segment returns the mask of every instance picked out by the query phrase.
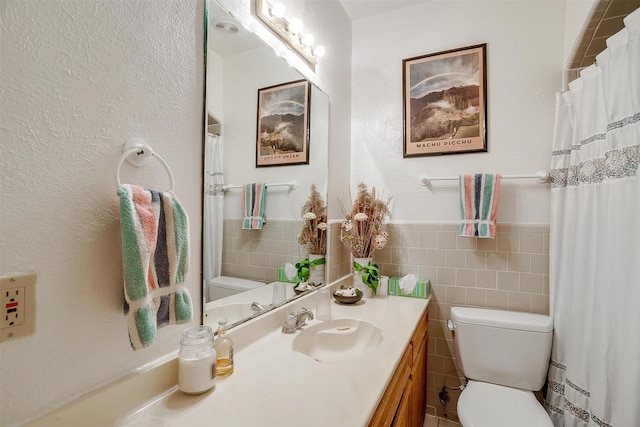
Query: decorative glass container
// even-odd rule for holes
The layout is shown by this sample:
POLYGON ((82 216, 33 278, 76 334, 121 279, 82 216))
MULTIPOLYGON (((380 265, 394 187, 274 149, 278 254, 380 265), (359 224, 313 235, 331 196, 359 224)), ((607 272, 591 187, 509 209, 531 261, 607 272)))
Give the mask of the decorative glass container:
POLYGON ((217 376, 224 377, 231 375, 234 371, 233 348, 233 343, 231 339, 226 336, 227 330, 227 319, 223 317, 219 319, 218 335, 215 343, 215 347, 217 355, 217 376))
POLYGON ((178 385, 180 390, 186 394, 198 394, 206 392, 214 387, 216 380, 216 351, 214 347, 214 334, 211 327, 204 325, 188 328, 183 332, 181 340, 181 347, 178 354, 179 370, 179 374, 178 385))

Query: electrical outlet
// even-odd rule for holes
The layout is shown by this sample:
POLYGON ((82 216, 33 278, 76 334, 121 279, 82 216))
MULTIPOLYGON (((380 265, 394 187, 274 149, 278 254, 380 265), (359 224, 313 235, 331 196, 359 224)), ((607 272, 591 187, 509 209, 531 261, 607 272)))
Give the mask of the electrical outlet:
POLYGON ((2 317, 0 319, 0 329, 20 325, 24 323, 24 301, 25 287, 15 287, 17 288, 5 289, 2 290, 0 296, 0 313, 2 317))
POLYGON ((35 295, 36 273, 22 273, 20 274, 0 276, 0 342, 28 335, 34 333, 35 329, 35 295))

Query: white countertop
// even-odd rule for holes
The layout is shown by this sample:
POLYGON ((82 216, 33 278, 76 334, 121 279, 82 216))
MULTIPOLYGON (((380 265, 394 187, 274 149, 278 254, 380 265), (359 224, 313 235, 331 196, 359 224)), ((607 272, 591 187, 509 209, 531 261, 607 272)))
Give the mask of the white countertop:
MULTIPOLYGON (((197 396, 187 396, 169 384, 177 383, 177 362, 173 359, 155 368, 121 379, 67 405, 30 424, 34 426, 71 425, 115 426, 180 426, 268 427, 275 426, 366 426, 430 300, 390 296, 377 296, 352 305, 342 305, 332 301, 332 319, 349 318, 368 321, 381 328, 383 339, 377 348, 359 359, 336 362, 320 362, 292 350, 292 342, 301 331, 286 335, 280 331, 286 314, 303 306, 315 310, 315 294, 311 294, 235 328, 228 333, 234 341, 235 372, 227 378, 219 378, 213 390, 197 396), (148 401, 140 400, 143 394, 148 401)), ((308 326, 321 322, 313 319, 308 326)))

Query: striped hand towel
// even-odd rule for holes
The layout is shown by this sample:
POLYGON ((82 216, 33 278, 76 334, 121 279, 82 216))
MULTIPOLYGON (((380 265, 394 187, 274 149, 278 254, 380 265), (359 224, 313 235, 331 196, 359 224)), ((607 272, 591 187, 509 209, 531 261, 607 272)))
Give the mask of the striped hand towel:
POLYGON ((265 209, 267 189, 266 185, 262 183, 254 183, 244 185, 243 190, 243 210, 244 214, 243 227, 241 228, 250 230, 255 229, 262 229, 266 221, 265 209))
POLYGON ((474 175, 462 175, 459 177, 461 222, 459 230, 459 235, 465 237, 495 238, 496 224, 496 220, 499 198, 501 175, 497 174, 476 174, 474 175))
POLYGON ((119 188, 122 249, 125 303, 130 341, 134 350, 146 347, 154 342, 157 329, 169 324, 183 324, 191 321, 193 309, 190 295, 184 284, 189 268, 189 224, 187 214, 178 199, 172 193, 146 190, 141 187, 125 184, 119 188))

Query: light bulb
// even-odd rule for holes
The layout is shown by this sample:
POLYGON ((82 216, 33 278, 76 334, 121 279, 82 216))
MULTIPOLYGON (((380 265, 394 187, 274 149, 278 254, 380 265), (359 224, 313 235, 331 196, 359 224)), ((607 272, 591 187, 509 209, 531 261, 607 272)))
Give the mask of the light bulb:
POLYGON ((308 47, 312 46, 315 40, 314 36, 311 34, 306 34, 302 37, 301 41, 303 45, 308 47))
POLYGON ((326 50, 323 45, 318 45, 314 50, 314 52, 315 56, 319 58, 324 56, 326 52, 326 50))
POLYGON ((278 2, 274 4, 270 10, 270 14, 274 17, 278 18, 282 18, 285 16, 286 10, 286 9, 283 3, 278 2))
POLYGON ((302 32, 303 28, 303 23, 299 19, 293 18, 289 21, 289 32, 293 34, 299 34, 302 32))

